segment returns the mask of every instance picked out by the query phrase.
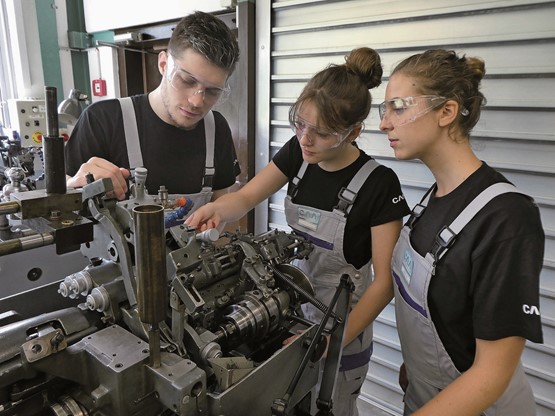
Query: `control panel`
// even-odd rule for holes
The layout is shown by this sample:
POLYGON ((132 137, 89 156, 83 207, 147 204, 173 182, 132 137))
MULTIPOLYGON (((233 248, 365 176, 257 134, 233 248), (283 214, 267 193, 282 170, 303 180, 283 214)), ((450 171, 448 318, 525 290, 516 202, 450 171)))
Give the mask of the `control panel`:
POLYGON ((8 106, 11 124, 11 129, 17 132, 21 140, 22 147, 32 147, 41 146, 43 137, 47 133, 46 118, 46 108, 44 100, 32 99, 8 99, 8 106))

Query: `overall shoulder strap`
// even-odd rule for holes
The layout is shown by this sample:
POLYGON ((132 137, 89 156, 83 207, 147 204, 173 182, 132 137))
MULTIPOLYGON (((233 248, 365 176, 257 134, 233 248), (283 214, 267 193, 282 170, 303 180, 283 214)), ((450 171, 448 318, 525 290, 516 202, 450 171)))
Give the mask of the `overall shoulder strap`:
POLYGON ((351 180, 348 185, 340 190, 338 196, 339 200, 338 204, 334 207, 333 212, 340 213, 346 216, 348 215, 362 186, 371 174, 380 164, 372 158, 363 165, 351 180))
POLYGON ((507 183, 496 183, 483 190, 455 219, 450 225, 443 227, 437 235, 431 254, 434 258, 436 262, 444 256, 448 250, 453 244, 457 236, 461 231, 475 216, 479 212, 492 200, 496 197, 503 194, 511 192, 520 193, 526 195, 511 184, 507 183))
POLYGON ((203 190, 211 191, 213 184, 213 178, 215 173, 214 160, 215 136, 215 123, 213 111, 209 111, 204 118, 205 137, 206 147, 206 151, 205 166, 203 182, 203 190))
POLYGON ((303 162, 297 174, 292 180, 291 182, 290 197, 293 198, 295 197, 298 191, 298 185, 303 177, 306 171, 308 166, 307 162, 303 160, 303 162))
POLYGON ((419 203, 415 205, 411 212, 409 219, 408 219, 406 224, 411 230, 416 222, 420 218, 426 207, 432 194, 437 188, 437 184, 434 184, 428 189, 424 195, 419 203))
POLYGON ((135 112, 133 103, 131 97, 127 97, 123 98, 118 98, 121 107, 124 127, 124 131, 130 167, 131 169, 135 169, 137 167, 144 167, 139 138, 135 112))

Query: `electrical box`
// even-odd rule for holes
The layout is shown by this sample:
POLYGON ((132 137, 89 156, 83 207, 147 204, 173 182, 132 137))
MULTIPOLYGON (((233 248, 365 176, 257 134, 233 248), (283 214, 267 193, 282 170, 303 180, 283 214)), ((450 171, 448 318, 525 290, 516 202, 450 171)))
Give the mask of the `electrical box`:
POLYGON ((46 117, 46 108, 44 100, 30 99, 8 99, 8 107, 11 125, 11 129, 17 132, 20 138, 22 147, 31 147, 42 146, 42 138, 47 134, 46 117))

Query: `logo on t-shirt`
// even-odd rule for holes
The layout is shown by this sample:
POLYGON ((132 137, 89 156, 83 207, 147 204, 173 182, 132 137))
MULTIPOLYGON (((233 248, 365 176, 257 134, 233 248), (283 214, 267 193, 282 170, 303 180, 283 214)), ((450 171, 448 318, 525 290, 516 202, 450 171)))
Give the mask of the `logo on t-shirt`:
POLYGON ((524 313, 530 315, 536 315, 540 316, 540 312, 538 307, 534 305, 530 305, 525 304, 524 303, 522 308, 524 313))
POLYGON ((392 202, 395 204, 396 204, 404 200, 405 200, 404 195, 402 194, 396 197, 392 198, 392 202))

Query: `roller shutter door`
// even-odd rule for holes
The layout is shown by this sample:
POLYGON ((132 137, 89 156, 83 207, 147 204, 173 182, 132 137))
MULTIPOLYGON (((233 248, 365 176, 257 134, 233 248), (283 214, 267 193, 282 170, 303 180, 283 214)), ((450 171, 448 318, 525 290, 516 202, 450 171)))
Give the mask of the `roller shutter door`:
MULTIPOLYGON (((291 135, 287 119, 288 109, 310 77, 330 63, 343 63, 345 54, 355 47, 368 46, 380 51, 384 67, 385 83, 373 92, 374 105, 358 143, 367 152, 397 172, 410 206, 414 205, 433 180, 426 167, 418 161, 396 161, 383 132, 379 131, 377 104, 383 100, 387 78, 394 65, 405 57, 430 48, 449 48, 468 55, 482 57, 486 63, 487 74, 482 88, 488 100, 481 120, 473 132, 473 145, 479 157, 503 173, 520 188, 532 195, 539 205, 546 236, 546 247, 541 282, 541 308, 545 343, 541 345, 528 343, 522 359, 536 397, 538 416, 555 414, 555 89, 555 2, 443 0, 364 1, 294 0, 270 2, 258 0, 256 4, 257 22, 257 51, 256 170, 260 170, 291 135)), ((401 356, 395 324, 394 306, 389 304, 375 323, 375 347, 361 398, 378 405, 392 414, 402 414, 402 396, 397 380, 401 356)), ((269 227, 287 229, 283 213, 284 189, 255 210, 255 231, 262 232, 269 227)))

